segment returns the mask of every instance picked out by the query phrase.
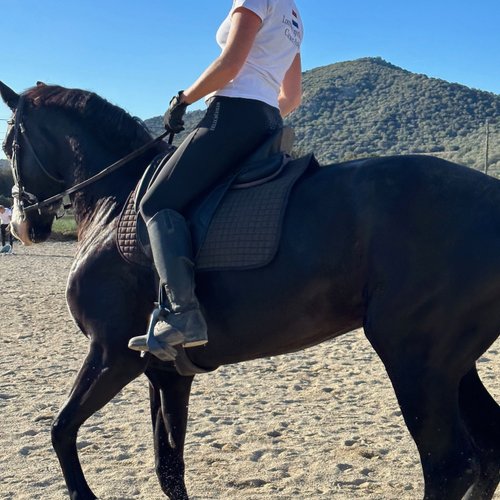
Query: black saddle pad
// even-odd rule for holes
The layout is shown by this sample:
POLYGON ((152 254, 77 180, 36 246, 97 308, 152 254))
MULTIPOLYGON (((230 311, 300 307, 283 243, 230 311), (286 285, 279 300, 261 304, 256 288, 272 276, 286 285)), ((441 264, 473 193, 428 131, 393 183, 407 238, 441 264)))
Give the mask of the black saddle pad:
MULTIPOLYGON (((279 245, 282 223, 288 199, 293 186, 313 160, 313 156, 309 155, 297 160, 289 160, 279 175, 262 184, 243 188, 228 188, 208 224, 197 225, 197 221, 204 218, 195 212, 191 221, 196 257, 195 262, 197 271, 230 270, 241 270, 262 267, 270 263, 274 257, 279 245)), ((145 255, 137 236, 137 224, 140 220, 135 209, 135 197, 132 193, 122 212, 117 229, 117 245, 123 258, 133 264, 150 267, 151 263, 145 255)))
POLYGON ((275 179, 258 186, 242 189, 231 189, 226 193, 209 226, 206 237, 196 255, 196 265, 198 270, 237 270, 257 268, 269 264, 274 257, 279 245, 282 223, 289 195, 293 186, 310 164, 310 156, 299 160, 291 161, 286 165, 282 173, 275 179))

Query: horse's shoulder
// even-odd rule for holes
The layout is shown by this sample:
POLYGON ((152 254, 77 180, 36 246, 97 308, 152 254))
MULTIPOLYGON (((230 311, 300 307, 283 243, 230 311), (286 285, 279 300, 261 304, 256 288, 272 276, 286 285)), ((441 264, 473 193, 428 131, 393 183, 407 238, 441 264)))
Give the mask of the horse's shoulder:
POLYGON ((68 286, 85 278, 86 274, 98 272, 104 268, 106 261, 109 261, 110 256, 116 253, 116 246, 115 241, 116 227, 113 223, 112 225, 96 225, 80 234, 77 250, 73 263, 71 267, 68 282, 68 286))

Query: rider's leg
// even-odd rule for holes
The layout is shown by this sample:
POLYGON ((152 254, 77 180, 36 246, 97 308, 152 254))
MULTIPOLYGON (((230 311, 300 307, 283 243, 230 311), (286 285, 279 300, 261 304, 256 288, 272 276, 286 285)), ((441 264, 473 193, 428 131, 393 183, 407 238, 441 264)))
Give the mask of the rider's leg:
MULTIPOLYGON (((202 345, 207 342, 207 326, 194 291, 194 267, 190 232, 184 217, 174 210, 165 209, 156 213, 147 223, 147 227, 153 259, 160 281, 160 293, 159 304, 160 308, 169 310, 170 314, 161 313, 160 320, 154 332, 154 339, 150 335, 146 341, 148 349, 160 358, 166 360, 171 359, 171 352, 162 353, 164 347, 159 348, 157 342, 169 345, 175 345, 181 343, 186 347, 192 347, 202 345)), ((128 342, 131 349, 144 350, 144 337, 135 337, 128 342)))

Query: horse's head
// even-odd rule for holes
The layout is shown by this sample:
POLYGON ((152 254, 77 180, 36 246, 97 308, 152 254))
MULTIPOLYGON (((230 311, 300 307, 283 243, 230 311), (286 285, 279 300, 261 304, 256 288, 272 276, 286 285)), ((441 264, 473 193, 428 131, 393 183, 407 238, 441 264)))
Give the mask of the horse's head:
POLYGON ((61 156, 61 146, 48 128, 46 110, 37 107, 35 103, 26 95, 16 93, 0 81, 0 96, 13 112, 3 145, 4 152, 10 160, 15 184, 13 189, 14 207, 11 227, 13 232, 23 243, 27 245, 44 241, 48 238, 51 232, 52 223, 60 205, 59 202, 39 210, 30 210, 30 206, 61 191, 66 181, 58 170, 58 166, 54 159, 61 156))
POLYGON ((0 95, 13 112, 3 149, 11 162, 15 185, 13 191, 15 202, 12 226, 14 233, 26 244, 43 241, 50 235, 52 223, 60 205, 60 199, 65 192, 69 191, 79 227, 93 220, 91 215, 102 199, 111 200, 118 212, 151 159, 165 148, 166 144, 159 144, 132 161, 128 161, 120 172, 98 182, 85 184, 85 188, 77 188, 78 184, 90 179, 94 174, 151 141, 151 136, 144 125, 122 109, 109 103, 93 92, 40 83, 19 95, 0 81, 0 95))

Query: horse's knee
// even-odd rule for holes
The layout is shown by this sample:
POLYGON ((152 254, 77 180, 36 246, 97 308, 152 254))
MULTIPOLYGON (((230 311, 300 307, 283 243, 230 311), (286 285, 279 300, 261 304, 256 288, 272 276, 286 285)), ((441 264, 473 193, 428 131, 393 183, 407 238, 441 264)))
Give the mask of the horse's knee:
POLYGON ((77 429, 72 429, 63 418, 64 417, 58 416, 53 422, 51 426, 51 439, 53 447, 56 449, 63 447, 66 445, 76 442, 77 429))

